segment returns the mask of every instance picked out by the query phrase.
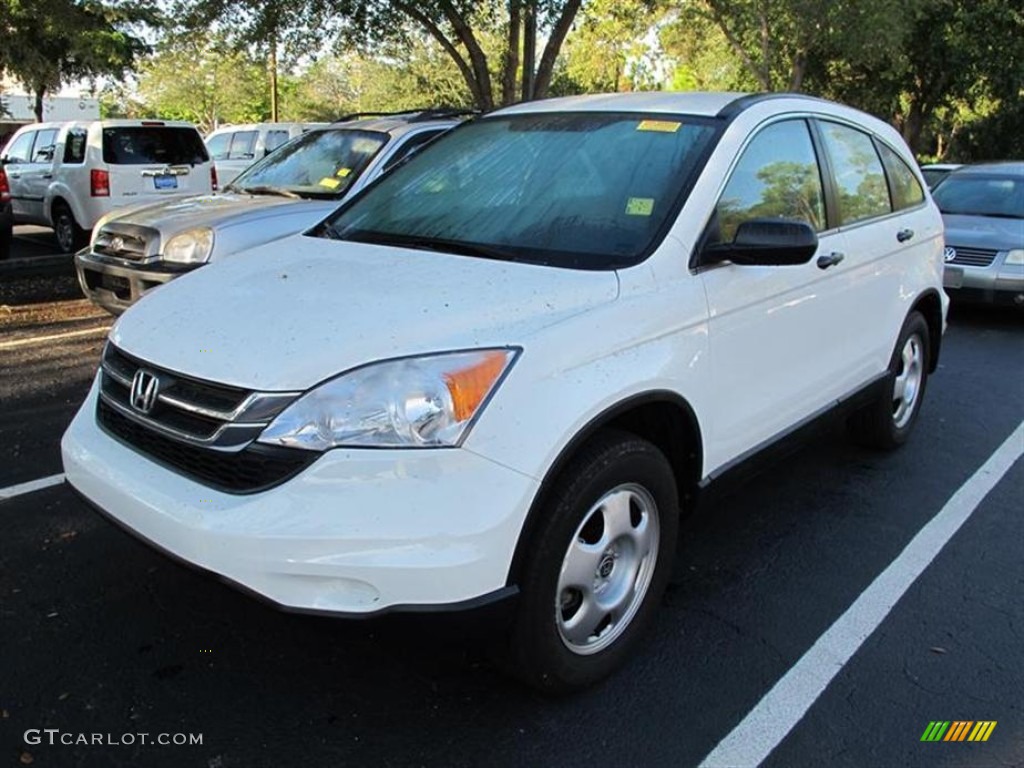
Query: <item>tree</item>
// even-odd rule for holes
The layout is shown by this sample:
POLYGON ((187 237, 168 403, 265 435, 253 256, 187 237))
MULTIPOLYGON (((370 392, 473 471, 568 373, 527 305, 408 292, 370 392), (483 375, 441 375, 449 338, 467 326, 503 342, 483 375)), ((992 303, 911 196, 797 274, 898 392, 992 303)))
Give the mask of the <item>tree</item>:
POLYGON ((389 43, 409 41, 411 35, 426 35, 433 39, 456 66, 477 107, 485 110, 522 99, 541 98, 548 94, 558 55, 583 0, 271 0, 178 0, 182 15, 196 30, 230 18, 240 42, 266 45, 271 36, 293 52, 305 52, 326 42, 343 39, 349 50, 358 45, 371 52, 389 43), (487 53, 486 37, 493 36, 501 41, 496 52, 487 53), (538 59, 538 40, 545 41, 538 59))
POLYGON ((661 14, 649 0, 591 0, 580 12, 574 29, 565 42, 566 75, 584 92, 613 92, 657 87, 657 78, 647 64, 652 57, 651 45, 646 38, 655 27, 661 14))
POLYGON ((148 51, 146 43, 131 31, 141 24, 159 24, 160 17, 152 4, 121 3, 104 5, 96 0, 0 0, 5 37, 0 56, 0 65, 35 96, 34 110, 37 120, 42 120, 43 100, 45 94, 77 80, 104 76, 121 77, 134 66, 139 56, 148 51))
POLYGON ((195 123, 204 133, 224 122, 260 122, 269 115, 269 106, 262 61, 229 45, 223 35, 193 32, 179 32, 168 36, 158 44, 155 55, 139 69, 138 98, 148 112, 165 118, 186 120, 195 123))

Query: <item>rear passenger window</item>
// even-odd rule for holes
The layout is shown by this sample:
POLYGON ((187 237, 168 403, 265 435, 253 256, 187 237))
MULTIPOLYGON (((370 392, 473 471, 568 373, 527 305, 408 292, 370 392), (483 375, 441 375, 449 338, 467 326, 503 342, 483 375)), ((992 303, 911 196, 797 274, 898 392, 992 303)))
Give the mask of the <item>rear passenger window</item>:
POLYGON ((847 224, 890 213, 892 209, 883 167, 870 136, 858 130, 835 123, 824 121, 820 123, 826 150, 831 160, 837 186, 840 224, 847 224))
POLYGON ((823 187, 816 155, 807 125, 803 120, 790 120, 771 125, 757 134, 744 151, 731 176, 716 209, 719 233, 711 232, 712 242, 732 242, 739 224, 751 219, 772 218, 801 221, 810 224, 817 232, 826 228, 823 187))
POLYGON ((45 163, 53 160, 56 139, 58 130, 54 129, 45 129, 37 132, 35 142, 33 148, 31 161, 35 163, 45 163))
POLYGON ((64 164, 80 164, 84 162, 86 151, 87 132, 82 129, 72 129, 68 132, 65 142, 63 160, 64 164))
POLYGON ((227 158, 228 160, 247 159, 253 159, 255 152, 255 145, 258 133, 255 131, 241 131, 233 134, 231 143, 227 158))
POLYGON ((878 147, 889 181, 889 187, 894 210, 900 210, 916 206, 924 201, 924 192, 914 173, 898 154, 886 145, 879 143, 878 147))

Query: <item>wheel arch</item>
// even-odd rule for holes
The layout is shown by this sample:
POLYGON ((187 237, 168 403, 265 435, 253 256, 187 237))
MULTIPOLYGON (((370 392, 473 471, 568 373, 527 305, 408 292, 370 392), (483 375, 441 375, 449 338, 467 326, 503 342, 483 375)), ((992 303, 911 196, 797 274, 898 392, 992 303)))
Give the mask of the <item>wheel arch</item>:
POLYGON ((509 570, 507 585, 515 585, 519 578, 530 542, 540 522, 543 510, 560 475, 571 460, 593 436, 605 429, 615 429, 631 433, 648 440, 662 450, 672 467, 680 499, 680 509, 688 510, 696 493, 703 469, 703 444, 699 422, 689 402, 677 393, 666 390, 658 390, 634 395, 611 406, 594 417, 571 438, 548 469, 534 498, 519 536, 509 570))
POLYGON ((929 360, 928 373, 934 373, 937 369, 941 346, 943 327, 942 304, 941 298, 935 289, 930 289, 920 296, 915 302, 911 310, 919 312, 924 318, 928 326, 929 334, 929 360))

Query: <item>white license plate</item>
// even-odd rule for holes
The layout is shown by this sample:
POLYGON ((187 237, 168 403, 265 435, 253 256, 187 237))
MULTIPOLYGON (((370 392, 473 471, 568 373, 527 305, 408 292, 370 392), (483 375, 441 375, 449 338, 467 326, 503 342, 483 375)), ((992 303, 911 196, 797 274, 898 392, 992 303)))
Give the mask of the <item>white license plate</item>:
POLYGON ((964 273, 962 268, 946 266, 944 270, 943 281, 943 287, 957 289, 962 287, 964 273))
POLYGON ((158 175, 153 178, 156 190, 178 189, 178 180, 176 176, 172 175, 158 175))

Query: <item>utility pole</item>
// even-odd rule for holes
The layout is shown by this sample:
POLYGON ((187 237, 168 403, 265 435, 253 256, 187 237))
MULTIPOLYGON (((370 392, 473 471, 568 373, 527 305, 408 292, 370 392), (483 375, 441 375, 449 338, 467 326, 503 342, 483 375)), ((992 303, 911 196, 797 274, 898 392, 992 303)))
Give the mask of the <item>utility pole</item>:
POLYGON ((278 83, 278 71, 277 50, 276 31, 270 42, 270 70, 271 92, 271 121, 275 123, 279 121, 278 83))

